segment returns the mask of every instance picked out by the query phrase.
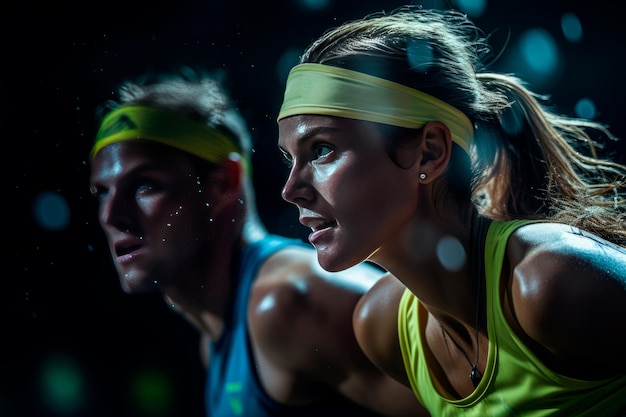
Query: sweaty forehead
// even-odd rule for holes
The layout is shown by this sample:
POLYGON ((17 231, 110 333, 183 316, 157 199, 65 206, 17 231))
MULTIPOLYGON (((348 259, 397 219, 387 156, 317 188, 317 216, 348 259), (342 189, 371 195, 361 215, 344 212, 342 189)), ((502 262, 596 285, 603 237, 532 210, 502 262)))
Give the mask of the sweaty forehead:
POLYGON ((284 147, 294 145, 296 146, 312 138, 335 137, 333 138, 343 137, 347 139, 380 133, 380 125, 377 123, 337 116, 317 115, 305 115, 288 116, 278 121, 279 129, 279 146, 284 147))
POLYGON ((138 140, 116 142, 102 148, 95 156, 91 163, 92 177, 96 175, 118 175, 124 171, 128 171, 133 170, 140 166, 149 166, 153 168, 161 168, 165 170, 173 170, 178 167, 191 161, 193 157, 185 152, 169 146, 152 141, 137 139, 138 140))
POLYGON ((370 123, 364 121, 342 117, 335 116, 302 114, 287 117, 282 119, 278 122, 279 128, 279 133, 280 137, 296 137, 294 138, 306 137, 321 132, 338 131, 357 131, 363 128, 370 123))
POLYGON ((108 145, 104 147, 95 155, 94 160, 109 159, 114 159, 131 160, 135 158, 148 158, 165 163, 182 158, 189 158, 192 156, 179 149, 150 140, 140 139, 131 140, 116 142, 108 145), (101 152, 103 152, 103 156, 99 158, 101 152))

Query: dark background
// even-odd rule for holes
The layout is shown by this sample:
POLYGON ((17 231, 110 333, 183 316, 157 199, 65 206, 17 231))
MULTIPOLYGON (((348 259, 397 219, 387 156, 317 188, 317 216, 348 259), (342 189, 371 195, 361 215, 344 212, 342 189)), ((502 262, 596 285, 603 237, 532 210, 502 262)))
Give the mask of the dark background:
MULTIPOLYGON (((182 65, 226 70, 228 87, 248 121, 255 141, 254 166, 258 205, 269 231, 303 238, 305 230, 297 223, 296 212, 279 198, 286 171, 276 148, 277 132, 275 118, 280 105, 286 73, 304 47, 327 28, 374 11, 393 9, 405 2, 328 0, 317 2, 278 0, 272 2, 187 0, 154 2, 113 0, 106 3, 21 2, 2 5, 2 109, 3 171, 8 177, 3 213, 8 236, 3 246, 4 266, 1 306, 0 417, 59 416, 202 416, 204 374, 198 357, 197 334, 180 316, 169 310, 159 295, 124 295, 109 259, 108 249, 96 221, 96 206, 89 196, 87 155, 95 132, 95 107, 110 97, 117 83, 147 71, 170 70, 182 65)), ((618 4, 609 1, 579 2, 529 0, 521 2, 490 0, 482 14, 471 15, 480 27, 492 35, 492 44, 503 53, 491 68, 527 76, 538 93, 549 94, 554 108, 574 116, 576 103, 584 97, 595 103, 594 118, 607 123, 618 137, 625 137, 624 80, 626 31, 618 4), (557 70, 539 79, 519 59, 518 41, 530 30, 539 28, 556 44, 557 70), (577 42, 567 41, 561 30, 561 18, 567 11, 575 14, 582 25, 583 37, 577 42)), ((624 161, 624 143, 606 148, 624 161)), ((427 7, 446 8, 446 3, 432 0, 419 3, 427 7)))

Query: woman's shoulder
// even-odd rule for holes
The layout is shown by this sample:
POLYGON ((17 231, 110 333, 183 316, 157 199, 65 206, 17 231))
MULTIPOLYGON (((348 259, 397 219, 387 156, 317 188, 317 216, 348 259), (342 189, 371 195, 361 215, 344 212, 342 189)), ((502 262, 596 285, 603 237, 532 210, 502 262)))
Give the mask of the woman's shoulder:
POLYGON ((548 297, 546 302, 560 302, 575 301, 578 295, 583 295, 590 291, 606 291, 611 286, 617 284, 626 285, 626 249, 614 244, 591 233, 566 224, 544 222, 529 224, 518 228, 511 236, 507 244, 507 258, 513 281, 513 288, 517 290, 519 297, 527 299, 530 304, 548 297))
POLYGON ((531 222, 516 229, 509 240, 507 249, 513 256, 517 255, 517 263, 529 262, 532 264, 538 262, 544 263, 552 259, 551 264, 556 264, 560 259, 564 262, 576 261, 576 264, 567 264, 561 265, 565 270, 576 269, 586 265, 590 267, 597 265, 615 264, 614 267, 626 267, 626 248, 619 246, 592 233, 571 225, 552 222, 531 222))
POLYGON ((508 281, 506 285, 507 298, 510 302, 515 321, 523 329, 524 335, 557 356, 564 355, 566 351, 573 356, 577 355, 573 346, 580 347, 581 357, 597 346, 604 346, 603 336, 599 336, 598 329, 605 328, 607 336, 611 334, 610 328, 613 324, 626 325, 626 251, 622 248, 581 229, 569 225, 557 223, 533 223, 519 228, 511 236, 507 244, 508 281))

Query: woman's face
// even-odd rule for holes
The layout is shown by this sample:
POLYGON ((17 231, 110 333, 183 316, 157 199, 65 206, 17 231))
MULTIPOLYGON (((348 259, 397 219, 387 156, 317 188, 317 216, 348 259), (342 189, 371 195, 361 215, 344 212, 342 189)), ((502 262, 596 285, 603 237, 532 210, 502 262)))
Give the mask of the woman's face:
MULTIPOLYGON (((386 245, 393 246, 400 238, 402 229, 414 213, 417 202, 415 191, 418 183, 415 167, 401 168, 393 162, 385 151, 383 136, 377 124, 339 117, 312 115, 299 115, 282 119, 279 123, 279 146, 290 166, 290 172, 282 193, 284 199, 299 207, 299 221, 312 230, 308 240, 315 246, 321 266, 330 271, 342 270, 369 258, 386 245)), ((372 256, 372 260, 380 264, 378 257, 372 256)))

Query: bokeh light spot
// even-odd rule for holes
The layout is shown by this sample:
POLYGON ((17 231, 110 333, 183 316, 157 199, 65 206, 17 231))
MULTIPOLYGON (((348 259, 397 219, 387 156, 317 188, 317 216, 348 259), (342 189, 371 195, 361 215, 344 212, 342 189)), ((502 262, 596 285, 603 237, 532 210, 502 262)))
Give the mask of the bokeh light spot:
POLYGON ((299 49, 291 48, 284 51, 278 60, 276 67, 276 72, 278 79, 283 83, 287 80, 288 74, 292 67, 298 64, 300 56, 301 51, 299 49))
POLYGON ((47 409, 58 415, 65 415, 76 414, 83 406, 85 402, 84 386, 82 373, 78 365, 73 358, 62 355, 55 355, 50 357, 43 363, 43 367, 41 375, 41 389, 43 402, 47 409))
POLYGON ((595 103, 590 99, 586 98, 582 98, 576 103, 575 108, 575 112, 577 116, 587 119, 594 119, 597 113, 595 103))
POLYGON ((547 76, 552 74, 556 71, 558 64, 558 48, 553 38, 546 30, 539 28, 535 28, 528 31, 521 36, 520 41, 521 54, 523 59, 530 69, 539 75, 547 76))
POLYGON ((513 108, 509 108, 504 110, 502 114, 502 126, 506 133, 513 136, 516 136, 520 134, 524 125, 524 115, 517 111, 513 108))
POLYGON ((300 3, 302 7, 310 11, 318 11, 326 9, 330 5, 331 1, 329 0, 300 0, 300 3))
POLYGON ((567 40, 573 43, 579 42, 582 40, 583 32, 581 23, 577 16, 574 13, 568 12, 564 13, 561 19, 561 26, 563 34, 567 40))
POLYGON ((477 18, 483 15, 487 5, 487 0, 455 0, 456 7, 461 11, 467 14, 473 18, 477 18))
POLYGON ((68 226, 70 218, 70 211, 69 206, 64 198, 59 193, 49 191, 42 193, 35 198, 33 212, 35 219, 39 226, 47 230, 58 231, 64 229, 68 226))
POLYGON ((450 271, 458 271, 465 265, 466 259, 466 254, 464 249, 459 240, 450 236, 442 238, 438 243, 437 248, 437 255, 439 260, 443 267, 450 271))
POLYGON ((408 61, 410 62, 412 70, 419 73, 423 73, 427 72, 433 63, 433 52, 427 41, 419 41, 417 42, 412 42, 407 46, 408 61))
POLYGON ((134 381, 132 391, 135 408, 139 410, 143 415, 158 416, 171 414, 173 403, 173 398, 172 387, 169 380, 161 371, 155 370, 145 370, 137 375, 134 381))

